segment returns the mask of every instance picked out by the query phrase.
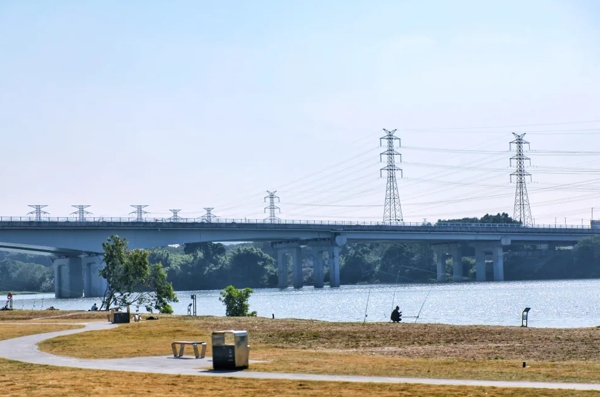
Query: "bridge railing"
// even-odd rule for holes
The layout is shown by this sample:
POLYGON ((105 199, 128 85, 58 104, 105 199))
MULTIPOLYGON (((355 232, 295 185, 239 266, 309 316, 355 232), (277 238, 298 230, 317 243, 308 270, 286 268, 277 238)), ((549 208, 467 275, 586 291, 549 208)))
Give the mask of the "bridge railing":
POLYGON ((147 217, 140 220, 136 218, 124 217, 89 217, 82 221, 76 217, 43 217, 39 219, 32 217, 0 217, 0 223, 27 223, 33 226, 37 225, 42 226, 47 223, 82 224, 103 223, 122 224, 141 223, 145 224, 158 223, 174 224, 178 223, 193 224, 240 224, 269 225, 274 226, 279 224, 288 225, 313 225, 336 226, 377 226, 382 227, 431 229, 464 230, 494 230, 533 231, 537 229, 548 231, 551 229, 563 231, 575 231, 590 230, 592 225, 545 225, 523 226, 519 224, 483 223, 440 223, 436 224, 417 222, 401 222, 393 224, 389 224, 379 221, 348 221, 326 220, 289 220, 283 219, 273 223, 263 219, 238 219, 216 218, 209 222, 204 218, 180 218, 176 219, 147 217))

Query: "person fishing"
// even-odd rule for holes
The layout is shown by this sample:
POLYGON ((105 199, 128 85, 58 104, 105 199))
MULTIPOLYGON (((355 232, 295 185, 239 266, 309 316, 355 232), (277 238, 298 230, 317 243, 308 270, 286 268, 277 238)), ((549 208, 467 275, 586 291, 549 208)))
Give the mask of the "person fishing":
POLYGON ((402 321, 401 316, 402 318, 402 313, 403 312, 399 311, 399 306, 396 306, 395 310, 391 313, 391 319, 393 323, 398 323, 402 321))

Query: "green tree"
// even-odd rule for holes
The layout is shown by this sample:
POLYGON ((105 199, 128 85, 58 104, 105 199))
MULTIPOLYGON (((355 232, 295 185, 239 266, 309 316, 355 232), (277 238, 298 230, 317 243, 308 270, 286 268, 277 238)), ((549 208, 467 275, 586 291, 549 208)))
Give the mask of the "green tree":
POLYGON ((367 244, 352 244, 347 250, 342 258, 342 262, 340 272, 340 280, 342 284, 354 284, 363 281, 370 281, 373 276, 374 270, 374 266, 371 260, 373 250, 367 244))
POLYGON ((462 218, 458 219, 438 220, 437 225, 446 224, 448 223, 453 224, 464 224, 483 223, 490 224, 488 223, 503 224, 520 224, 520 222, 511 218, 507 213, 499 213, 495 215, 486 214, 480 218, 462 218))
POLYGON ((103 245, 105 253, 104 258, 105 266, 99 274, 107 280, 107 286, 102 303, 102 308, 109 309, 114 306, 127 306, 135 304, 145 306, 148 311, 155 309, 163 313, 172 313, 172 309, 168 302, 178 302, 172 286, 167 280, 167 276, 160 263, 150 266, 147 251, 137 249, 129 252, 126 240, 113 235, 103 245))
POLYGON ((594 277, 598 277, 600 274, 600 236, 594 236, 592 237, 586 237, 581 239, 573 248, 573 259, 574 265, 570 272, 569 277, 571 278, 594 277))
POLYGON ((235 249, 228 254, 227 261, 227 272, 233 285, 240 287, 262 287, 268 285, 269 275, 276 272, 275 265, 275 260, 271 257, 267 255, 261 250, 252 246, 243 246, 235 249))
POLYGON ((256 311, 249 313, 249 305, 248 301, 250 296, 253 291, 252 289, 248 288, 241 290, 236 289, 234 286, 230 285, 220 292, 221 296, 219 299, 226 307, 226 316, 231 317, 238 317, 255 316, 257 315, 256 311))

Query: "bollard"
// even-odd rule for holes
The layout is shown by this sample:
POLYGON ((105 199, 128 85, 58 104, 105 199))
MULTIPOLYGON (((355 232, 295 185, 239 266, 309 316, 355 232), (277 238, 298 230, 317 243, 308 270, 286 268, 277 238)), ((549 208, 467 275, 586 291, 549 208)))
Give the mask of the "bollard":
POLYGON ((275 317, 273 313, 272 315, 272 319, 275 319, 275 317))
POLYGON ((526 362, 523 362, 523 368, 526 368, 527 367, 526 362))

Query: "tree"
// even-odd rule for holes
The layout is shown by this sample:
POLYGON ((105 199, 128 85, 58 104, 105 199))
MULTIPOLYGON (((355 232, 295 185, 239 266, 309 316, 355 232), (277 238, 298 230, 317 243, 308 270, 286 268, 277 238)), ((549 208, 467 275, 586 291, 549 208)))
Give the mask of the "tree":
POLYGON ((172 286, 167 280, 166 274, 160 263, 150 266, 147 251, 137 249, 129 252, 126 240, 114 235, 102 244, 105 252, 104 258, 105 266, 99 274, 107 280, 107 286, 102 303, 102 308, 108 310, 113 306, 129 306, 135 304, 145 306, 148 311, 155 309, 163 313, 172 313, 172 309, 168 302, 178 302, 172 286))
POLYGON ((520 222, 511 218, 507 213, 499 213, 495 215, 486 214, 481 218, 466 218, 456 219, 442 220, 438 220, 437 225, 450 224, 465 224, 482 223, 487 224, 491 223, 502 224, 520 224, 520 222))
POLYGON ((266 254, 260 249, 250 246, 244 246, 237 248, 230 252, 227 258, 228 268, 228 273, 233 284, 239 287, 260 287, 268 284, 269 275, 276 272, 274 259, 266 254))
POLYGON ((231 317, 237 317, 256 316, 258 312, 254 311, 249 314, 249 305, 248 301, 250 296, 253 291, 252 289, 248 288, 241 290, 236 289, 234 286, 230 285, 220 292, 221 296, 219 299, 226 307, 226 316, 231 317))
POLYGON ((573 253, 574 265, 569 274, 569 278, 578 277, 576 278, 585 277, 597 277, 600 273, 600 236, 594 236, 592 237, 583 237, 573 248, 573 253))
POLYGON ((345 254, 342 258, 342 265, 340 271, 340 276, 342 284, 354 284, 363 281, 370 281, 373 275, 373 263, 371 262, 372 248, 365 244, 352 244, 347 250, 345 254))

